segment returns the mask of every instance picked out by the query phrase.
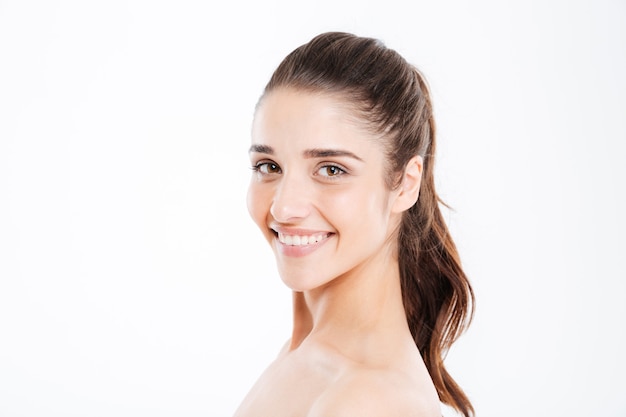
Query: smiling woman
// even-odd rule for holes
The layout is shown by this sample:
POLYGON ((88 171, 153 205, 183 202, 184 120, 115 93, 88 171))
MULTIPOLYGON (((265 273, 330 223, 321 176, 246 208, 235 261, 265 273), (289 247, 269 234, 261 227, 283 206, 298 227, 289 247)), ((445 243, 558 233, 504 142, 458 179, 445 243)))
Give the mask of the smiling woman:
POLYGON ((442 356, 470 322, 473 306, 473 293, 439 209, 433 174, 435 132, 429 93, 419 72, 399 55, 375 39, 334 32, 322 34, 289 54, 275 71, 256 109, 250 151, 253 173, 249 188, 248 205, 250 214, 273 249, 281 279, 293 291, 294 315, 292 335, 276 358, 259 379, 236 412, 236 417, 265 416, 441 416, 440 400, 466 416, 473 415, 472 404, 444 368, 442 356))

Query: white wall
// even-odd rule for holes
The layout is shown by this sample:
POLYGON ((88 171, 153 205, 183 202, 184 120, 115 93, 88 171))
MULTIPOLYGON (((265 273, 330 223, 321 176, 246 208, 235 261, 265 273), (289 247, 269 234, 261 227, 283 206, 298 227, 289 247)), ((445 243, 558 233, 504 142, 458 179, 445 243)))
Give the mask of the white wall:
POLYGON ((271 253, 245 212, 245 195, 249 173, 246 153, 253 107, 272 70, 285 54, 323 30, 342 30, 380 38, 423 70, 432 85, 440 135, 438 178, 441 195, 455 208, 447 216, 478 297, 475 323, 449 354, 448 365, 475 403, 479 416, 626 416, 626 319, 624 250, 626 103, 626 6, 623 1, 561 1, 387 2, 322 0, 305 4, 284 0, 236 3, 194 1, 30 1, 0 0, 0 416, 229 416, 290 332, 290 296, 277 277, 271 253))

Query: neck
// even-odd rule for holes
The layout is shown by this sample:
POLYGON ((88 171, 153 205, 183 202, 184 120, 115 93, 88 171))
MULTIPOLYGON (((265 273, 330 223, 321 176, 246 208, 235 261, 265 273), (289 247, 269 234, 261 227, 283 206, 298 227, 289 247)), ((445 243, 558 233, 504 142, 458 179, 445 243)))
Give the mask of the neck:
POLYGON ((325 285, 310 291, 294 292, 293 300, 294 324, 290 350, 297 348, 306 341, 321 342, 351 356, 366 354, 365 347, 382 342, 390 342, 399 336, 404 337, 409 332, 402 300, 399 271, 397 258, 388 254, 380 254, 375 261, 367 263, 337 278, 325 285))

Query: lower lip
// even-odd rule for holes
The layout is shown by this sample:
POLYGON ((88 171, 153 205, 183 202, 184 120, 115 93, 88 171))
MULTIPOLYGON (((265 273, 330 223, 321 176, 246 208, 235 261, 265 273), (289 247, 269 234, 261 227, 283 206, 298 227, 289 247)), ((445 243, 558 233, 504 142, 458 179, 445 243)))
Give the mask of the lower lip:
POLYGON ((313 244, 301 245, 287 245, 279 241, 277 237, 275 238, 276 246, 279 252, 284 255, 291 257, 302 257, 308 255, 319 248, 327 242, 332 236, 331 235, 319 242, 313 244))

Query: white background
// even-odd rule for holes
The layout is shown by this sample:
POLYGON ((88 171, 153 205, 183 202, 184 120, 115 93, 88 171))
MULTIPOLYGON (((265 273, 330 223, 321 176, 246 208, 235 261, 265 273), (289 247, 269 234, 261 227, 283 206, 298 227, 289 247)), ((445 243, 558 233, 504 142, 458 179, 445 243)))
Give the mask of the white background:
POLYGON ((402 1, 327 0, 305 3, 284 0, 235 2, 183 1, 0 1, 0 416, 229 416, 290 333, 290 295, 277 276, 271 252, 245 211, 245 195, 249 174, 247 152, 253 107, 273 69, 286 54, 321 31, 340 30, 381 38, 424 72, 432 87, 440 140, 437 179, 441 196, 455 209, 445 213, 478 296, 474 325, 451 350, 447 365, 475 404, 479 416, 626 416, 626 268, 624 263, 626 151, 626 8, 624 1, 402 1))

